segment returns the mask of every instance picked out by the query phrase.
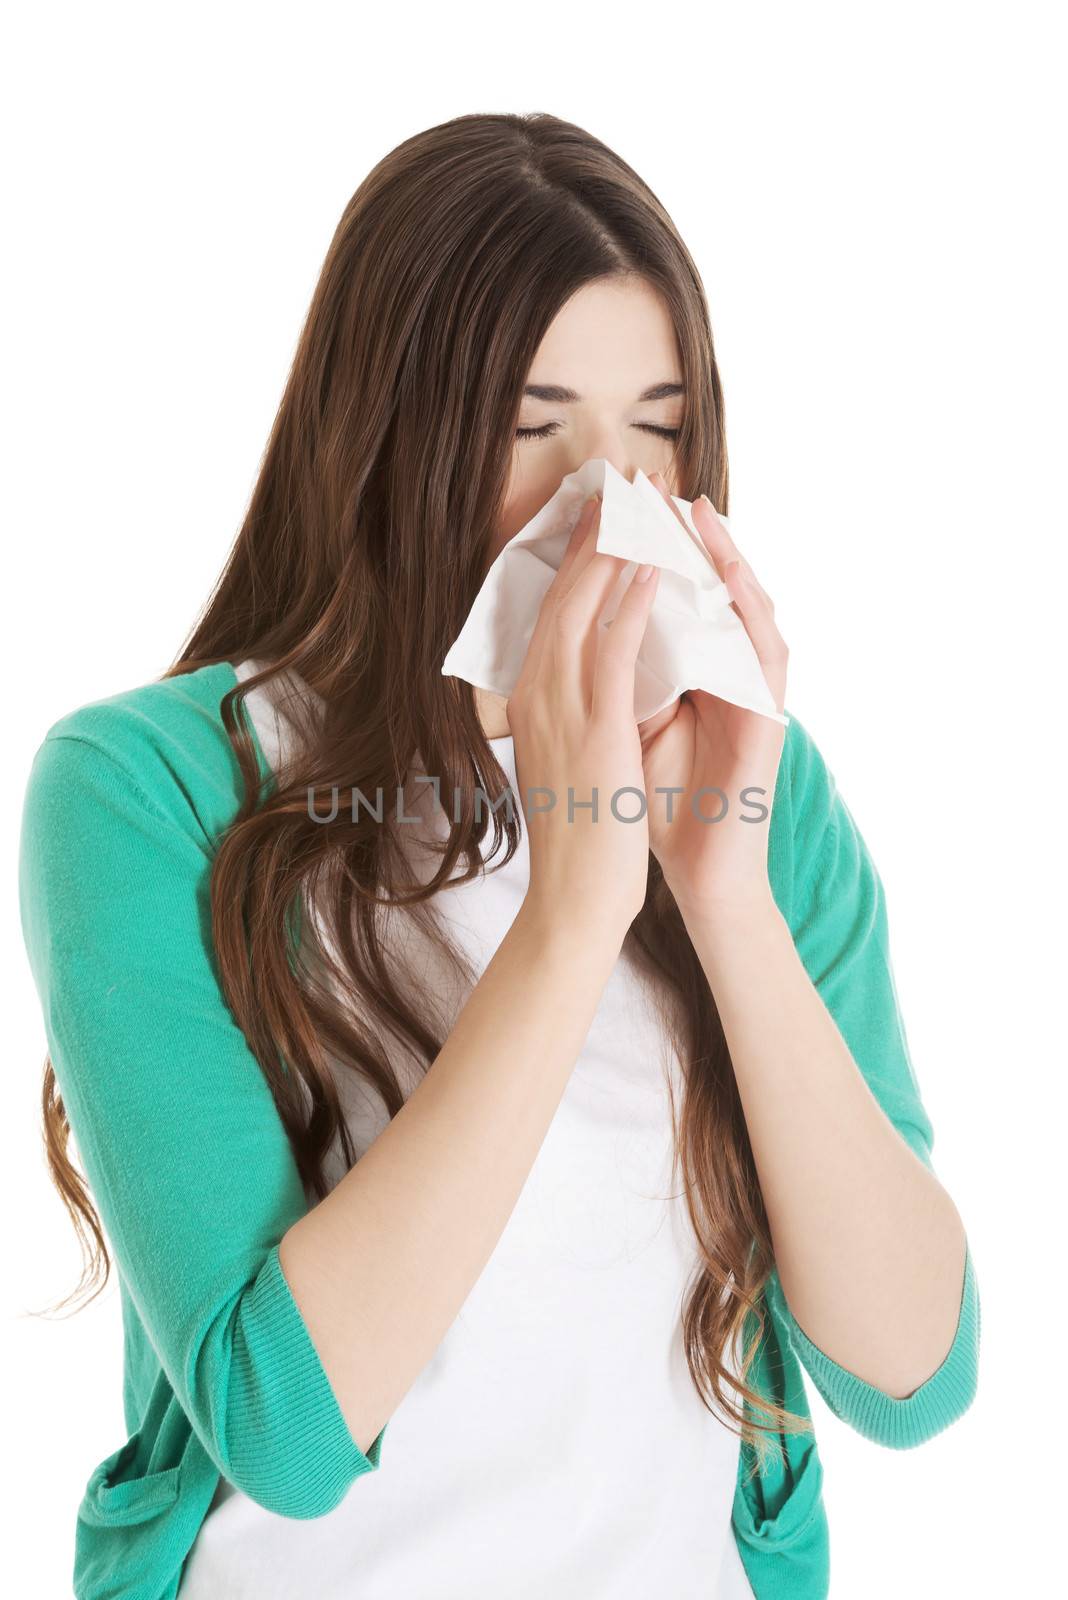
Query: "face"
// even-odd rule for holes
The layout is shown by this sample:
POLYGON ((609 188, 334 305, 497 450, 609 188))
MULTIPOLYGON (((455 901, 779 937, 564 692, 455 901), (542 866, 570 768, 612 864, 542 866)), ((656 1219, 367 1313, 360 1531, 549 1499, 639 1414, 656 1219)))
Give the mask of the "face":
POLYGON ((639 467, 647 474, 662 471, 672 493, 679 493, 672 475, 672 455, 684 411, 683 376, 674 328, 664 302, 644 279, 598 281, 579 289, 558 313, 541 342, 525 382, 508 489, 491 560, 556 491, 562 479, 592 457, 605 457, 629 482, 639 467))

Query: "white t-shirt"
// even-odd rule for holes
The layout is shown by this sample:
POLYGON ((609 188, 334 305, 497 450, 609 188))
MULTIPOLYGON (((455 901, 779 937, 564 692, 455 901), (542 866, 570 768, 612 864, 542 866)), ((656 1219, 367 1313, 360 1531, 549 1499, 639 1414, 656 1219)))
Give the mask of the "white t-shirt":
MULTIPOLYGON (((435 1353, 390 1417, 377 1470, 361 1476, 331 1514, 307 1521, 269 1513, 223 1479, 185 1565, 179 1600, 461 1600, 648 1600, 754 1600, 730 1526, 740 1453, 738 1435, 704 1405, 691 1379, 682 1347, 680 1313, 697 1261, 697 1245, 681 1193, 672 1197, 669 1070, 681 1109, 683 1082, 641 975, 625 948, 611 974, 547 1135, 492 1256, 435 1353)), ((432 903, 480 974, 520 909, 529 877, 525 829, 516 856, 464 885, 439 891, 432 903)), ((342 1069, 337 1079, 356 1152, 362 1154, 388 1120, 377 1093, 342 1069)), ((425 882, 435 864, 420 841, 446 835, 448 822, 425 783, 404 812, 421 820, 402 831, 425 882)), ((426 1000, 439 1006, 446 1033, 470 988, 445 970, 424 940, 426 1000)), ((268 760, 275 764, 286 727, 260 689, 246 701, 268 760)), ((521 820, 512 738, 489 741, 515 792, 521 820)), ((418 1079, 400 1050, 395 1065, 406 1094, 418 1079)), ((331 1187, 346 1170, 336 1145, 326 1168, 331 1187)), ((243 661, 235 670, 245 679, 256 665, 243 661)), ((406 951, 423 936, 404 932, 406 951)))

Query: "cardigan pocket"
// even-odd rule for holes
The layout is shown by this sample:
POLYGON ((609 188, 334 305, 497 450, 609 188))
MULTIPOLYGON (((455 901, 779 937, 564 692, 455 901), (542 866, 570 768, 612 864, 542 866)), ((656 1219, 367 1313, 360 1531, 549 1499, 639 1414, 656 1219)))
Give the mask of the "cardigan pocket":
POLYGON ((126 1595, 152 1600, 176 1594, 181 1568, 219 1476, 203 1450, 163 1371, 159 1372, 137 1430, 93 1471, 78 1509, 75 1539, 74 1600, 112 1600, 126 1595))
POLYGON ((171 1507, 179 1496, 181 1464, 162 1470, 137 1473, 129 1470, 137 1458, 141 1444, 140 1429, 95 1469, 90 1478, 78 1513, 80 1519, 94 1526, 124 1526, 145 1522, 171 1507))
POLYGON ((814 1517, 825 1514, 822 1499, 823 1469, 814 1437, 804 1440, 802 1436, 792 1435, 787 1438, 787 1451, 791 1458, 789 1483, 780 1465, 764 1479, 758 1474, 754 1484, 740 1484, 734 1515, 734 1525, 740 1538, 749 1546, 765 1550, 785 1550, 809 1534, 814 1517))

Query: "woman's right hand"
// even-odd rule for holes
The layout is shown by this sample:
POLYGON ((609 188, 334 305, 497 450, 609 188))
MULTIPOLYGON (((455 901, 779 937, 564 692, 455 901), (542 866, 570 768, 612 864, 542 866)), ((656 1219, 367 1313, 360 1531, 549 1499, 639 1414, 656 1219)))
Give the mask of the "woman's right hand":
POLYGON ((544 597, 517 684, 506 705, 513 740, 520 802, 526 819, 530 857, 527 908, 551 926, 579 923, 621 944, 646 896, 649 842, 641 740, 634 712, 636 659, 658 582, 658 568, 651 567, 644 582, 636 571, 608 628, 601 628, 598 621, 625 565, 625 559, 596 551, 601 501, 592 495, 581 511, 559 570, 544 597), (572 817, 569 821, 569 790, 573 795, 572 817), (596 821, 589 803, 596 796, 596 821))

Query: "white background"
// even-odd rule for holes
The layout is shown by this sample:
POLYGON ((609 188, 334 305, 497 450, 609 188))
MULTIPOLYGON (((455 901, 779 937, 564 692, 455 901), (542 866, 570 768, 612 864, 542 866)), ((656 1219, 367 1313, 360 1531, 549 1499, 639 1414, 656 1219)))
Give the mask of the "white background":
POLYGON ((1063 685, 1065 360, 1064 57, 1050 5, 513 7, 369 7, 34 5, 4 29, 4 540, 8 572, 3 931, 9 973, 3 1163, 9 1226, 4 1285, 5 1456, 13 1476, 3 1562, 27 1596, 68 1594, 76 1507, 91 1469, 123 1441, 118 1287, 69 1320, 27 1316, 75 1287, 82 1257, 44 1163, 39 1133, 44 1031, 18 928, 15 861, 22 792, 34 748, 62 712, 160 675, 207 597, 240 522, 324 250, 350 193, 386 151, 416 130, 469 110, 548 110, 588 127, 638 169, 673 215, 705 278, 727 402, 732 530, 772 597, 791 652, 788 704, 814 733, 873 852, 886 886, 898 987, 920 1085, 936 1131, 935 1166, 965 1219, 981 1285, 983 1337, 979 1398, 965 1419, 917 1450, 886 1451, 852 1434, 810 1390, 824 1467, 837 1599, 1036 1592, 1061 1499, 1062 1252, 1064 1014, 1063 685))

